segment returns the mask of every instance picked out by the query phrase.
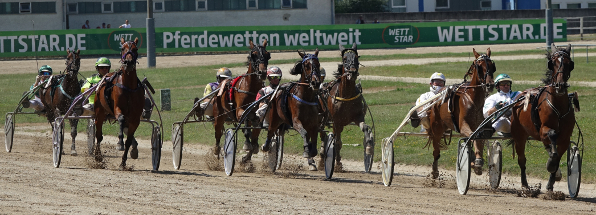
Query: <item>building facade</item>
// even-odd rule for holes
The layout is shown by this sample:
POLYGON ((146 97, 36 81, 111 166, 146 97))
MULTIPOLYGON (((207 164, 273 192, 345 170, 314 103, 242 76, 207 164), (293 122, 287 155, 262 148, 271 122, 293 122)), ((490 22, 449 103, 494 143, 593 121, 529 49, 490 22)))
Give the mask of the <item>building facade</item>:
MULTIPOLYGON (((540 9, 545 9, 546 0, 388 0, 387 7, 390 12, 438 12, 459 11, 482 10, 517 10, 540 9)), ((571 9, 592 8, 596 8, 596 0, 552 0, 552 9, 571 9)))
MULTIPOLYGON (((283 25, 323 25, 334 24, 334 0, 153 0, 155 27, 194 27, 217 26, 260 26, 283 25)), ((128 19, 132 28, 142 28, 146 27, 147 9, 147 1, 123 0, 26 0, 0 0, 0 31, 41 30, 80 29, 88 19, 90 28, 103 28, 102 24, 110 24, 112 28, 117 28, 128 19)))

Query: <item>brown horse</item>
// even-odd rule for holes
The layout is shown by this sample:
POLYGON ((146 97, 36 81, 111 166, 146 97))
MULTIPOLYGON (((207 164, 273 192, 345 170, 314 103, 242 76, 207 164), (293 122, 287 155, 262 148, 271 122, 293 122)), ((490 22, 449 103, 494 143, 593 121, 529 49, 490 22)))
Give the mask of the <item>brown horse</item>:
POLYGON ((96 93, 94 110, 96 115, 96 128, 97 148, 103 139, 102 126, 108 116, 113 116, 120 124, 119 140, 118 145, 121 149, 124 144, 124 153, 122 159, 121 167, 125 167, 129 148, 132 144, 131 158, 135 160, 138 156, 137 144, 134 138, 134 134, 140 123, 141 115, 143 111, 145 89, 137 77, 136 68, 138 53, 138 37, 135 40, 126 42, 121 38, 121 61, 122 65, 116 72, 108 73, 100 83, 96 93), (123 142, 124 132, 127 136, 126 143, 123 142))
MULTIPOLYGON (((321 89, 322 99, 323 110, 328 111, 328 115, 323 117, 329 117, 333 123, 333 131, 335 139, 335 143, 334 147, 336 156, 336 165, 334 169, 341 170, 342 166, 340 152, 342 145, 341 134, 345 126, 353 122, 358 125, 365 135, 365 148, 367 154, 372 154, 374 149, 372 144, 370 134, 371 128, 364 122, 366 107, 360 90, 356 85, 356 81, 359 74, 358 72, 359 66, 357 47, 354 43, 351 49, 345 49, 341 44, 339 47, 342 59, 342 63, 337 71, 334 75, 336 79, 327 84, 321 89)), ((324 150, 321 150, 321 160, 319 163, 319 169, 324 165, 324 150)), ((321 132, 321 139, 323 139, 324 132, 321 132)))
MULTIPOLYGON (((319 130, 318 104, 317 95, 320 84, 320 64, 318 58, 318 48, 314 54, 307 54, 302 52, 298 52, 302 60, 297 63, 290 73, 293 75, 301 75, 299 81, 282 84, 269 105, 270 109, 266 115, 269 125, 267 137, 267 141, 270 141, 277 129, 285 130, 286 125, 292 126, 300 134, 304 141, 303 145, 304 149, 303 157, 310 159, 317 155, 316 143, 317 145, 317 134, 319 130)), ((315 168, 312 163, 311 168, 315 168)))
MULTIPOLYGON (((495 63, 490 59, 491 51, 488 47, 486 55, 480 55, 474 50, 475 59, 467 72, 465 77, 470 77, 471 81, 466 81, 464 77, 464 82, 444 90, 449 90, 443 102, 438 102, 430 108, 429 112, 430 128, 428 129, 429 141, 432 140, 434 161, 432 168, 432 178, 435 179, 439 176, 438 165, 438 160, 440 157, 440 148, 445 147, 440 144, 445 132, 450 129, 469 137, 476 129, 480 125, 484 118, 482 112, 485 99, 494 86, 493 74, 496 70, 495 63)), ((482 159, 483 144, 482 140, 474 142, 476 157, 482 159)))
MULTIPOLYGON (((572 107, 572 100, 567 92, 568 85, 567 82, 574 67, 574 63, 570 57, 570 53, 571 45, 566 48, 557 49, 553 46, 553 52, 547 54, 548 64, 547 78, 542 81, 547 86, 528 89, 521 93, 520 96, 525 96, 525 100, 515 105, 512 110, 511 123, 511 131, 518 157, 518 161, 521 171, 521 177, 522 187, 528 188, 528 183, 526 177, 526 166, 525 147, 527 139, 530 135, 534 139, 542 141, 549 154, 549 158, 547 162, 547 170, 551 173, 547 186, 547 190, 553 191, 553 185, 556 179, 556 173, 559 167, 560 159, 569 147, 575 121, 574 111, 572 107)), ((576 111, 579 111, 579 104, 575 99, 576 111)))
MULTIPOLYGON (((263 86, 264 81, 266 77, 266 73, 270 54, 266 49, 267 41, 265 40, 262 45, 256 45, 251 41, 249 42, 251 51, 249 53, 247 63, 248 67, 248 71, 244 74, 232 80, 232 84, 226 81, 220 83, 220 93, 212 99, 213 105, 213 114, 215 117, 214 125, 215 131, 216 145, 213 150, 214 154, 219 157, 221 148, 220 142, 224 129, 224 125, 226 118, 236 122, 240 120, 246 109, 249 105, 255 101, 257 93, 263 86)), ((251 156, 259 152, 258 141, 258 137, 260 133, 260 129, 243 129, 246 140, 244 144, 244 150, 249 152, 243 159, 243 161, 250 160, 251 156)), ((255 114, 255 110, 252 110, 246 123, 246 127, 259 124, 258 119, 255 114)))
MULTIPOLYGON (((50 87, 40 91, 40 98, 43 104, 46 108, 46 114, 47 120, 51 123, 53 123, 57 117, 66 113, 71 105, 73 100, 80 92, 81 86, 77 78, 78 73, 80 66, 80 50, 74 51, 67 50, 66 66, 64 74, 58 75, 54 75, 52 78, 50 87)), ((78 119, 69 119, 71 130, 72 143, 71 148, 71 155, 77 155, 75 147, 75 141, 77 134, 78 119)), ((80 113, 75 112, 74 115, 80 115, 80 113)))

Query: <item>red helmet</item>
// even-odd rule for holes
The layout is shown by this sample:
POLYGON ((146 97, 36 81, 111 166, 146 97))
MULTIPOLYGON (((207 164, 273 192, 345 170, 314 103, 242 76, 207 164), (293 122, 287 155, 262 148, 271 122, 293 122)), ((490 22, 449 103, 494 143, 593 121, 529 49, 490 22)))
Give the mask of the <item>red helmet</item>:
POLYGON ((274 66, 270 67, 267 71, 267 75, 268 77, 271 76, 277 76, 281 77, 282 76, 282 72, 280 68, 276 66, 274 66))

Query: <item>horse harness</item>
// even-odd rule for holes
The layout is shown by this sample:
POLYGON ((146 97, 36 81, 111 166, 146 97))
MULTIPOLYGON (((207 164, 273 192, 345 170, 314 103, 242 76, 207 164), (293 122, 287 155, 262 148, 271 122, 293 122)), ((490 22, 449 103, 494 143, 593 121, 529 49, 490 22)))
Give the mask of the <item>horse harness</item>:
POLYGON ((105 100, 110 108, 109 110, 110 114, 114 115, 112 111, 114 107, 114 102, 113 100, 110 96, 112 93, 114 85, 115 86, 120 88, 127 92, 128 92, 132 93, 137 91, 138 90, 143 88, 141 81, 140 81, 137 76, 137 86, 135 89, 131 89, 119 83, 113 83, 113 81, 117 79, 123 72, 121 70, 116 72, 113 75, 109 77, 105 77, 105 81, 103 83, 104 87, 105 85, 104 92, 104 96, 105 100))
MULTIPOLYGON (((575 93, 568 94, 568 110, 564 114, 555 107, 548 95, 546 95, 544 99, 541 100, 539 99, 543 93, 552 94, 546 90, 548 86, 537 88, 538 92, 532 91, 528 92, 529 96, 529 101, 532 105, 531 112, 531 119, 537 131, 540 132, 541 122, 539 115, 538 107, 545 101, 557 116, 559 120, 563 118, 573 111, 573 105, 577 104, 578 107, 580 102, 575 99, 575 93)), ((549 87, 554 87, 553 85, 549 87)))
MULTIPOLYGON (((488 76, 488 75, 492 74, 497 71, 496 70, 495 63, 485 54, 481 55, 481 56, 474 60, 472 64, 469 69, 464 76, 464 82, 466 82, 466 77, 468 77, 469 76, 472 69, 474 67, 479 75, 479 76, 483 76, 482 80, 486 80, 488 76), (485 72, 483 71, 481 66, 477 63, 480 61, 485 61, 485 62, 487 66, 487 71, 485 72), (492 62, 493 67, 489 66, 488 62, 492 62), (492 68, 493 70, 490 69, 492 68)), ((487 88, 491 86, 484 83, 480 83, 482 84, 478 85, 483 87, 486 93, 485 97, 488 97, 488 92, 487 88)))

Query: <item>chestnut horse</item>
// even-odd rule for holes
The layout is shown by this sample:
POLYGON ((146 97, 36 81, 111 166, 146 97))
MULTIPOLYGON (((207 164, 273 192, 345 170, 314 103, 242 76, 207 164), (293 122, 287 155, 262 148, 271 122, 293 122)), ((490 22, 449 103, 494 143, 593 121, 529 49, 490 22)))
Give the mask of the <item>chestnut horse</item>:
MULTIPOLYGON (((525 147, 528 136, 543 142, 545 148, 549 154, 549 158, 546 165, 548 172, 551 173, 547 186, 547 191, 553 191, 553 186, 561 158, 568 148, 570 144, 570 138, 574 129, 575 119, 574 111, 572 107, 572 101, 567 90, 569 86, 567 82, 574 67, 574 63, 570 57, 570 53, 571 45, 566 48, 557 49, 553 45, 552 52, 547 53, 548 65, 547 77, 543 81, 546 86, 528 89, 521 93, 520 96, 525 96, 525 100, 515 105, 512 110, 511 123, 511 131, 518 157, 518 161, 521 171, 521 177, 522 187, 527 188, 525 147)), ((576 111, 579 111, 579 103, 576 99, 573 104, 576 105, 576 111)))
POLYGON ((134 134, 140 123, 144 102, 145 89, 137 77, 136 68, 138 53, 138 37, 133 41, 126 42, 122 37, 121 42, 121 66, 116 72, 108 73, 100 83, 96 92, 94 111, 96 115, 96 135, 98 148, 103 138, 102 125, 108 116, 113 116, 120 124, 119 140, 118 145, 120 148, 124 145, 124 152, 120 166, 125 167, 129 148, 132 144, 131 158, 135 160, 138 156, 137 144, 134 138, 134 134), (125 145, 123 141, 124 133, 126 133, 127 137, 125 145))
MULTIPOLYGON (((468 82, 464 77, 464 82, 445 90, 449 90, 443 102, 438 102, 430 108, 429 112, 430 128, 428 129, 429 141, 432 140, 434 161, 431 175, 434 180, 439 176, 438 165, 438 161, 440 157, 440 149, 445 146, 440 145, 441 140, 448 129, 458 132, 468 137, 474 132, 484 119, 482 111, 485 99, 489 92, 491 92, 494 86, 493 74, 496 70, 495 63, 490 59, 491 51, 488 47, 486 55, 480 55, 473 49, 475 59, 469 69, 465 76, 472 78, 468 82)), ((474 141, 476 157, 481 157, 483 149, 483 141, 474 141)))
MULTIPOLYGON (((47 119, 50 123, 54 123, 55 118, 66 113, 71 105, 73 100, 80 92, 81 86, 77 78, 80 66, 80 50, 74 51, 67 50, 66 66, 64 74, 53 76, 50 87, 48 89, 40 90, 40 98, 43 104, 46 108, 46 115, 47 119)), ((77 119, 69 119, 71 130, 72 143, 71 148, 71 155, 77 155, 75 147, 75 141, 77 134, 77 127, 79 120, 77 119)), ((80 112, 75 112, 75 116, 80 114, 80 112)))
MULTIPOLYGON (((342 146, 341 134, 345 126, 353 122, 358 125, 365 135, 365 149, 367 154, 372 154, 373 147, 370 135, 371 128, 364 122, 366 107, 360 89, 356 86, 356 82, 358 75, 359 64, 358 57, 357 46, 354 42, 352 48, 346 49, 340 44, 339 47, 342 59, 342 63, 337 71, 334 75, 336 79, 327 84, 321 89, 322 93, 322 105, 327 106, 322 109, 328 111, 328 117, 333 121, 333 131, 335 139, 335 143, 334 147, 336 155, 336 164, 335 169, 341 170, 342 168, 340 151, 342 146)), ((324 150, 321 150, 321 160, 318 167, 322 167, 324 163, 324 150)), ((320 135, 324 135, 323 131, 320 135)))
MULTIPOLYGON (((268 61, 270 58, 270 53, 266 50, 267 40, 265 40, 262 45, 256 45, 251 41, 249 41, 251 51, 249 53, 247 61, 248 71, 244 74, 234 79, 231 84, 225 81, 220 84, 220 93, 212 99, 213 105, 213 116, 215 116, 214 126, 215 132, 216 145, 212 152, 219 158, 221 148, 220 142, 224 129, 224 124, 227 117, 236 123, 240 120, 246 109, 251 103, 255 102, 258 91, 262 89, 267 72, 268 61)), ((244 150, 248 151, 248 155, 243 158, 243 162, 249 160, 253 154, 257 154, 259 150, 258 143, 258 138, 260 133, 260 129, 243 129, 246 140, 244 144, 244 150)), ((252 110, 246 123, 246 127, 259 124, 258 119, 255 114, 255 110, 252 110)))
MULTIPOLYGON (((317 134, 319 131, 319 124, 318 109, 319 105, 317 95, 320 84, 320 64, 318 58, 318 48, 314 54, 307 54, 302 52, 298 52, 302 60, 301 59, 289 73, 293 75, 301 75, 299 81, 282 84, 269 105, 270 109, 266 116, 269 123, 267 138, 270 141, 277 129, 285 129, 286 124, 292 127, 300 134, 304 141, 303 147, 304 149, 303 157, 310 159, 316 156, 317 152, 317 134)), ((312 170, 316 170, 312 163, 311 165, 312 170)))

